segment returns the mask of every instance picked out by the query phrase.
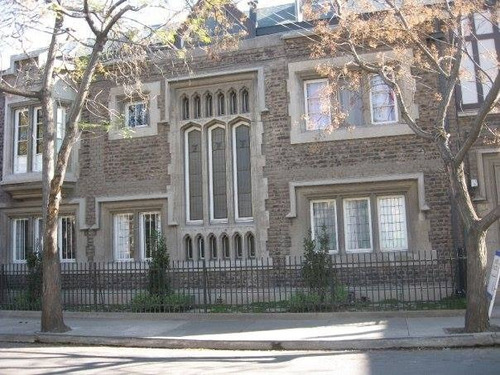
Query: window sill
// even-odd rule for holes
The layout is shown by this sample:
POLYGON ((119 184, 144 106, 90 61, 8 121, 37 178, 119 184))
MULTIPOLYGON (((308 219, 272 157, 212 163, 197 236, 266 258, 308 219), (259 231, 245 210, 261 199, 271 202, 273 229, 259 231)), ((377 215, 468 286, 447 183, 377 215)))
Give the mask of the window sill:
POLYGON ((124 139, 144 137, 157 135, 157 127, 148 125, 147 126, 143 126, 132 128, 127 128, 110 130, 108 134, 109 140, 119 140, 124 139))
MULTIPOLYGON (((42 198, 42 172, 31 172, 29 173, 23 173, 6 175, 0 183, 1 187, 12 196, 13 199, 21 199, 42 198)), ((63 184, 63 195, 69 191, 73 190, 76 184, 76 178, 73 173, 68 173, 63 184)))
POLYGON ((291 144, 293 144, 344 140, 385 137, 414 134, 410 127, 403 123, 392 123, 388 124, 382 124, 347 128, 343 128, 332 130, 300 131, 296 127, 292 127, 291 138, 291 144))

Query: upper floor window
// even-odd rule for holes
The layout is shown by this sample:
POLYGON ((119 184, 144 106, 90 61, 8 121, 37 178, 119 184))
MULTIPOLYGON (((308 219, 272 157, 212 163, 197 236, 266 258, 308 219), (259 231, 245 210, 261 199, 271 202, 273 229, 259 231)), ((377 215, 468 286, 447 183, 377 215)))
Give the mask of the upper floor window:
POLYGON ((237 95, 235 91, 233 89, 229 94, 229 114, 236 114, 238 111, 238 106, 237 95))
POLYGON ((185 120, 189 119, 190 117, 190 115, 189 98, 185 97, 183 98, 182 99, 182 119, 185 120))
POLYGON ((185 156, 186 198, 187 220, 189 222, 198 222, 203 220, 203 188, 202 165, 202 154, 201 131, 196 129, 190 129, 185 134, 185 156))
POLYGON ((466 40, 465 47, 467 54, 462 56, 462 73, 460 81, 459 96, 464 109, 473 108, 481 104, 488 93, 495 78, 498 73, 498 61, 500 58, 500 51, 497 47, 500 39, 500 32, 498 26, 493 22, 490 12, 476 13, 472 16, 463 20, 463 27, 466 40))
POLYGON ((227 201, 226 160, 226 132, 224 127, 218 126, 210 128, 208 134, 209 142, 209 177, 210 213, 210 217, 211 221, 218 220, 227 220, 227 201))
POLYGON ((318 79, 314 80, 308 80, 304 82, 305 108, 306 126, 306 130, 319 130, 327 128, 331 124, 330 101, 329 95, 327 93, 328 82, 327 79, 318 79))
POLYGON ((211 94, 209 92, 205 97, 205 117, 212 117, 213 115, 213 98, 211 94))
POLYGON ((223 93, 219 93, 217 97, 217 114, 220 116, 225 115, 226 111, 225 110, 225 96, 223 93))
POLYGON ((250 128, 246 125, 240 125, 233 128, 233 147, 234 169, 234 194, 235 202, 236 220, 240 220, 251 219, 252 215, 251 163, 250 140, 250 128))
POLYGON ((144 101, 140 101, 136 102, 130 103, 126 105, 125 116, 125 121, 126 127, 131 128, 135 128, 149 126, 149 113, 147 103, 144 101))
POLYGON ((397 110, 397 106, 394 92, 383 80, 379 75, 370 76, 370 97, 371 119, 372 124, 394 123, 398 121, 397 110))
POLYGON ((241 92, 241 111, 242 113, 246 113, 250 112, 250 108, 249 93, 247 89, 243 89, 241 92))
POLYGON ((202 117, 201 103, 201 99, 199 95, 195 95, 193 99, 193 104, 194 116, 192 116, 196 119, 198 119, 202 117))
MULTIPOLYGON (((41 107, 25 107, 14 110, 14 144, 13 167, 13 173, 42 172, 43 135, 43 119, 41 107)), ((56 120, 56 153, 60 148, 65 134, 66 116, 66 109, 63 107, 58 107, 55 114, 56 120)))

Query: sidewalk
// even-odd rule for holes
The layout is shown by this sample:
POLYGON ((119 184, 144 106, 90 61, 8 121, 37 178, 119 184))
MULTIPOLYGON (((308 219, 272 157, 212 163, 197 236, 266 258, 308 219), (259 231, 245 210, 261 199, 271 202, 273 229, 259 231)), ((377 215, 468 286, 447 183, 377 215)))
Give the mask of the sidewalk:
MULTIPOLYGON (((73 330, 62 334, 40 333, 40 312, 0 311, 0 341, 33 342, 60 344, 101 345, 140 347, 269 350, 357 350, 403 348, 425 348, 486 346, 500 344, 500 332, 490 332, 475 334, 449 334, 445 329, 463 327, 464 311, 433 311, 366 313, 246 314, 167 314, 65 313, 65 321, 73 330)), ((491 324, 500 325, 500 307, 495 307, 491 324)))

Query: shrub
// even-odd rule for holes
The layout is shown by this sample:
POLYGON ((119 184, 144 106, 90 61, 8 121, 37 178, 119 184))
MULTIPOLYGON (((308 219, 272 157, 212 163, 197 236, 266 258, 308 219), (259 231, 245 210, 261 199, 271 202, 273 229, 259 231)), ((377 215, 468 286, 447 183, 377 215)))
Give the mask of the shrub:
POLYGON ((169 295, 171 291, 168 271, 170 267, 170 261, 164 236, 157 232, 154 233, 149 240, 151 243, 151 258, 149 270, 149 288, 148 288, 150 295, 163 296, 169 295))
POLYGON ((189 295, 173 294, 161 296, 159 295, 152 295, 148 293, 140 293, 133 298, 130 304, 132 312, 181 312, 186 311, 192 308, 192 296, 189 295))
POLYGON ((307 287, 308 287, 312 294, 319 296, 321 302, 325 301, 328 291, 332 296, 334 293, 333 273, 330 255, 328 253, 328 237, 324 225, 321 232, 317 240, 312 240, 311 231, 309 231, 308 236, 305 237, 303 242, 304 252, 304 263, 302 269, 302 276, 307 287))
POLYGON ((43 272, 42 257, 40 252, 35 252, 29 251, 26 258, 28 270, 27 281, 27 289, 25 298, 29 304, 40 304, 42 293, 43 276, 43 272))

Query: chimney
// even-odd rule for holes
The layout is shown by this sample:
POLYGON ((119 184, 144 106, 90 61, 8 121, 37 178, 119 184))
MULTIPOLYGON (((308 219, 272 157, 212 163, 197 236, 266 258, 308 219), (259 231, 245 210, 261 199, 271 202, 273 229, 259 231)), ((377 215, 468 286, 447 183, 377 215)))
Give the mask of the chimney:
POLYGON ((256 35, 257 21, 257 14, 256 10, 258 5, 258 0, 251 0, 248 2, 249 10, 249 27, 248 29, 249 37, 255 37, 256 35))

